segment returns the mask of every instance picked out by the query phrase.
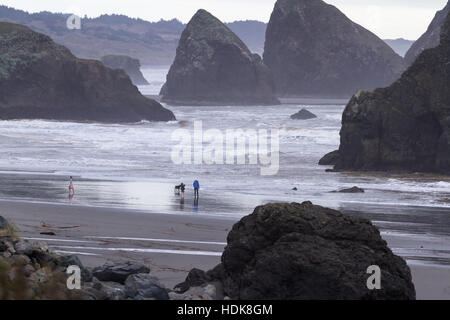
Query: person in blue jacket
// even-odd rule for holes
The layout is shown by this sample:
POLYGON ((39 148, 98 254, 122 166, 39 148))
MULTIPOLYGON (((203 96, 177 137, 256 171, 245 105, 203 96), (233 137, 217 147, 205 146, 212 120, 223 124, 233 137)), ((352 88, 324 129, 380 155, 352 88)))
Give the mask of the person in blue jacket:
POLYGON ((198 180, 195 180, 193 184, 194 190, 194 195, 197 199, 199 197, 199 193, 200 185, 198 180))

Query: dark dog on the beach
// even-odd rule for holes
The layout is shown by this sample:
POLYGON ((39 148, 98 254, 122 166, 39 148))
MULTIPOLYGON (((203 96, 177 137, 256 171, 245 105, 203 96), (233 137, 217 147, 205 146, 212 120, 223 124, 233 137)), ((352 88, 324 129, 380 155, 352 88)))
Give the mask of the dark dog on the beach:
POLYGON ((175 192, 176 194, 180 194, 180 191, 183 192, 185 191, 185 186, 182 182, 180 185, 176 186, 175 187, 175 192))

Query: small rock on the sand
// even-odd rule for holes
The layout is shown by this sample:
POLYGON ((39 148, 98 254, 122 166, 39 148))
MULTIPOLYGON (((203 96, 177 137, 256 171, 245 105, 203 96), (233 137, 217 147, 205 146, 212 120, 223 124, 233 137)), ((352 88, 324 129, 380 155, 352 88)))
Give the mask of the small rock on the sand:
POLYGON ((317 118, 317 116, 309 111, 305 109, 301 109, 298 113, 291 115, 291 117, 290 118, 294 120, 305 120, 317 118))
POLYGON ((125 283, 125 287, 124 292, 127 297, 132 299, 139 300, 149 299, 160 300, 169 300, 168 290, 161 284, 157 278, 152 276, 149 274, 135 274, 128 277, 125 283))
POLYGON ((295 187, 291 190, 296 191, 298 191, 298 189, 299 188, 295 187))
POLYGON ((94 268, 92 272, 97 279, 101 281, 109 281, 124 284, 127 278, 131 275, 138 274, 142 273, 145 274, 150 272, 150 270, 147 266, 130 262, 116 264, 108 263, 99 267, 94 268))

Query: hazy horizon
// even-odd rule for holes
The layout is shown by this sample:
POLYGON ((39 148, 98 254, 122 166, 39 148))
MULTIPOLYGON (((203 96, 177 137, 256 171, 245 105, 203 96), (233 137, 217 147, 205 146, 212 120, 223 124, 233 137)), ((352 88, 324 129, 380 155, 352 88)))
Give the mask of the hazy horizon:
MULTIPOLYGON (((208 10, 224 22, 231 22, 241 20, 256 20, 264 22, 268 22, 276 0, 230 0, 226 1, 212 0, 195 0, 185 1, 181 0, 149 1, 143 3, 137 0, 128 0, 125 6, 123 1, 114 0, 108 1, 102 0, 94 2, 85 0, 78 1, 64 0, 59 1, 49 0, 43 0, 31 3, 27 0, 2 0, 0 4, 33 13, 43 11, 67 13, 73 13, 81 16, 96 17, 102 14, 122 14, 134 18, 139 18, 149 21, 170 20, 175 18, 186 24, 195 12, 201 8, 208 10), (235 10, 238 5, 239 10, 235 10)), ((430 0, 425 3, 418 0, 397 0, 394 4, 390 1, 384 0, 329 0, 325 2, 335 6, 351 19, 384 39, 395 39, 400 38, 415 40, 423 34, 437 11, 442 9, 448 0, 430 0)))

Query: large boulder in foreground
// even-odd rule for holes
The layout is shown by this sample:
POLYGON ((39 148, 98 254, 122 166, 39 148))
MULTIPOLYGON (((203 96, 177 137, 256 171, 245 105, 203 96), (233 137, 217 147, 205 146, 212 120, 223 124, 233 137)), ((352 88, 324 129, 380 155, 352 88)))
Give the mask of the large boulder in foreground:
POLYGON ((388 88, 378 89, 373 92, 365 91, 358 92, 350 101, 344 110, 342 122, 340 152, 339 160, 335 167, 336 170, 375 170, 409 172, 434 172, 450 174, 450 15, 442 29, 440 45, 436 48, 428 49, 422 52, 410 68, 403 74, 401 78, 388 88))
POLYGON ((124 71, 107 68, 99 61, 84 60, 78 59, 71 54, 69 50, 55 43, 48 37, 20 25, 8 23, 0 23, 0 119, 42 119, 84 121, 115 122, 137 122, 142 120, 157 121, 166 121, 175 119, 172 112, 162 107, 158 102, 144 97, 132 83, 124 71))
POLYGON ((219 279, 223 283, 224 294, 234 299, 254 300, 263 299, 306 299, 337 299, 341 300, 378 299, 402 300, 415 299, 415 289, 411 279, 410 269, 402 258, 394 255, 380 235, 379 230, 367 219, 345 215, 337 211, 313 205, 309 201, 302 204, 270 204, 256 208, 254 212, 234 225, 228 236, 228 244, 222 256, 222 264, 205 274, 209 282, 219 279), (367 281, 371 274, 367 273, 369 266, 379 266, 381 270, 381 290, 368 290, 367 281))
POLYGON ((275 98, 272 75, 270 71, 263 63, 261 58, 256 54, 252 54, 244 43, 224 24, 205 10, 199 10, 193 17, 182 34, 177 51, 176 57, 167 76, 167 81, 162 90, 163 101, 172 104, 211 105, 259 105, 278 104, 278 100, 275 98))
POLYGON ((140 69, 141 65, 139 60, 123 55, 106 55, 101 58, 102 63, 106 66, 110 68, 117 69, 121 69, 125 71, 135 85, 149 85, 148 81, 144 77, 140 69))
POLYGON ((267 29, 264 54, 264 62, 273 72, 276 89, 276 93, 280 96, 329 97, 349 97, 360 89, 373 89, 384 86, 389 85, 399 77, 404 68, 403 59, 390 48, 385 42, 369 31, 349 19, 335 7, 320 0, 277 0, 267 29))
POLYGON ((419 55, 422 52, 426 49, 432 48, 438 46, 440 42, 441 29, 445 22, 448 14, 450 10, 450 2, 448 2, 446 6, 441 10, 437 12, 434 18, 428 28, 426 32, 416 41, 413 44, 406 54, 405 57, 405 61, 409 67, 416 59, 419 55))

